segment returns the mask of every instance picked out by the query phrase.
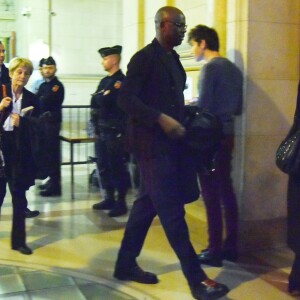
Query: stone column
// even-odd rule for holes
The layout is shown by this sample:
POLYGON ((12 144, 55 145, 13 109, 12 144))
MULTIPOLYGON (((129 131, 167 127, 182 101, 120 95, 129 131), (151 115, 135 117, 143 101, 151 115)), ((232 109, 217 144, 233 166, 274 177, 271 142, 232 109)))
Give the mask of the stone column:
POLYGON ((220 44, 220 53, 224 56, 226 56, 226 36, 227 36, 226 32, 227 12, 227 0, 214 0, 213 3, 213 17, 212 26, 218 33, 220 44))
POLYGON ((227 56, 237 63, 243 71, 245 76, 244 91, 244 107, 243 116, 237 121, 238 131, 234 177, 236 184, 240 206, 240 236, 241 246, 243 250, 271 247, 285 244, 286 193, 287 177, 277 169, 274 162, 276 149, 291 125, 295 107, 297 87, 299 76, 299 46, 300 42, 299 23, 299 17, 300 1, 272 0, 259 1, 253 0, 228 0, 227 9, 227 56))

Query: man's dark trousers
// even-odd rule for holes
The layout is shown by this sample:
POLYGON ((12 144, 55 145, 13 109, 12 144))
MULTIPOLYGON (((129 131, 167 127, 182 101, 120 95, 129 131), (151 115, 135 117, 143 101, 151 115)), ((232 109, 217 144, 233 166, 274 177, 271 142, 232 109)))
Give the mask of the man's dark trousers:
POLYGON ((133 263, 140 253, 149 228, 155 216, 158 215, 167 237, 171 245, 180 261, 183 272, 187 279, 189 284, 197 286, 199 283, 207 278, 200 266, 195 252, 189 238, 188 228, 185 219, 184 200, 184 193, 182 183, 182 166, 180 163, 182 152, 175 150, 173 153, 160 157, 148 159, 138 159, 141 177, 141 183, 139 197, 134 203, 126 228, 119 254, 117 264, 126 267, 133 263))

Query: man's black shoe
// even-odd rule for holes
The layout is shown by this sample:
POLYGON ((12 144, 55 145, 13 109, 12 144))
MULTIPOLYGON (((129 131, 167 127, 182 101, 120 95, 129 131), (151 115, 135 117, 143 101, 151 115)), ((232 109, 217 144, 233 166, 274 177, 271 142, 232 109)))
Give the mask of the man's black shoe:
POLYGON ((135 266, 131 268, 120 268, 116 267, 113 275, 116 279, 121 280, 126 280, 133 281, 145 284, 157 284, 158 280, 157 276, 153 273, 143 271, 139 266, 135 266))
POLYGON ((25 213, 25 218, 33 218, 39 215, 41 213, 37 210, 31 211, 30 209, 26 208, 25 213))
POLYGON ((113 209, 113 208, 115 205, 115 200, 111 199, 106 199, 102 201, 93 205, 92 208, 96 210, 109 210, 113 209))
POLYGON ((238 258, 238 252, 235 250, 222 250, 221 256, 223 260, 231 261, 232 262, 237 262, 238 258))
POLYGON ((18 251, 23 254, 26 255, 30 255, 34 252, 26 245, 22 246, 16 247, 12 247, 12 249, 18 251))
POLYGON ((211 251, 204 249, 198 256, 198 261, 202 264, 208 265, 216 267, 222 267, 222 259, 221 255, 214 254, 210 252, 211 251))
POLYGON ((190 287, 193 297, 198 300, 212 300, 220 298, 224 296, 229 292, 229 288, 225 285, 214 281, 210 279, 208 279, 204 281, 198 286, 190 287))
POLYGON ((124 203, 116 202, 113 208, 108 214, 110 217, 116 217, 124 215, 127 213, 127 208, 126 203, 124 203))
POLYGON ((61 189, 59 188, 52 188, 50 187, 46 189, 41 191, 40 194, 41 196, 46 197, 57 196, 61 196, 61 189))

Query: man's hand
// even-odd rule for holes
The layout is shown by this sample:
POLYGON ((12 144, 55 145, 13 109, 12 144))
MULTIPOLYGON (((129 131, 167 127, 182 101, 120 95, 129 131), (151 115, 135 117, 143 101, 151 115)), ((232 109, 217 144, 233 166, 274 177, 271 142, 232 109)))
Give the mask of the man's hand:
POLYGON ((176 120, 173 118, 167 115, 162 113, 159 118, 158 121, 162 129, 166 134, 166 135, 172 139, 176 139, 180 138, 184 136, 186 132, 185 128, 176 120))
POLYGON ((6 97, 2 99, 0 103, 0 111, 1 111, 8 107, 10 104, 12 100, 10 97, 6 97))

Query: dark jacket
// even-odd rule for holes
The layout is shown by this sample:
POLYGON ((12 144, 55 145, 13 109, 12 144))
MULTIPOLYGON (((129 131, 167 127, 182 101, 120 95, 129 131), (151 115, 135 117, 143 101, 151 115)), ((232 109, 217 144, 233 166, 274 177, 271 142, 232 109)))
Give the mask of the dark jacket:
POLYGON ((178 65, 183 79, 183 83, 182 87, 175 87, 176 80, 167 60, 167 54, 155 38, 150 45, 148 45, 133 56, 128 65, 128 71, 121 88, 118 100, 119 106, 129 115, 128 133, 128 143, 129 151, 134 152, 137 157, 151 157, 168 153, 178 141, 174 141, 168 138, 161 128, 157 121, 161 113, 168 115, 180 122, 183 122, 184 114, 184 104, 183 91, 185 86, 186 74, 179 60, 178 54, 173 50, 171 54, 178 65), (180 93, 176 92, 180 89, 180 93))
MULTIPOLYGON (((290 175, 288 184, 287 203, 287 238, 288 246, 298 255, 300 255, 300 200, 299 202, 300 196, 300 174, 295 175, 290 175)), ((297 103, 300 103, 300 82, 299 80, 298 89, 297 103)))
MULTIPOLYGON (((35 165, 35 158, 33 153, 34 147, 33 145, 34 137, 32 133, 38 126, 39 119, 38 118, 40 112, 38 99, 35 95, 24 88, 21 109, 31 106, 34 106, 31 116, 21 117, 19 127, 14 129, 13 139, 8 139, 5 132, 3 135, 3 151, 8 177, 13 179, 13 183, 23 187, 24 189, 28 189, 32 185, 34 185, 35 174, 36 170, 35 165)), ((0 124, 2 129, 4 122, 12 110, 12 103, 6 110, 1 112, 0 116, 1 120, 0 124)), ((12 98, 11 86, 6 84, 7 95, 12 98)), ((2 88, 0 91, 0 99, 4 98, 2 97, 2 88)))
POLYGON ((46 81, 41 84, 37 93, 37 97, 38 97, 40 101, 40 105, 41 113, 42 114, 49 111, 51 112, 51 122, 57 123, 61 123, 62 121, 62 104, 64 100, 64 87, 62 83, 56 78, 58 77, 54 77, 50 82, 46 81))
POLYGON ((183 124, 185 111, 183 91, 185 87, 186 75, 184 70, 180 62, 178 54, 174 51, 168 54, 160 45, 155 38, 151 43, 134 55, 128 65, 128 71, 120 91, 118 102, 120 106, 128 115, 128 143, 129 151, 133 152, 138 161, 146 160, 159 157, 174 159, 174 152, 180 153, 180 156, 176 156, 180 161, 173 162, 177 164, 181 184, 183 191, 182 201, 185 203, 198 199, 199 194, 197 182, 196 171, 190 162, 191 158, 185 151, 184 139, 173 140, 168 137, 161 128, 157 121, 162 112, 183 124))
POLYGON ((117 98, 123 81, 125 76, 120 69, 112 75, 104 77, 100 82, 95 93, 92 95, 91 104, 91 121, 94 127, 95 131, 97 135, 104 131, 109 131, 113 130, 117 132, 124 132, 125 122, 125 113, 118 107, 117 102, 117 98))
POLYGON ((8 68, 3 64, 2 64, 0 68, 1 68, 1 71, 0 84, 6 84, 10 83, 10 80, 8 68))

